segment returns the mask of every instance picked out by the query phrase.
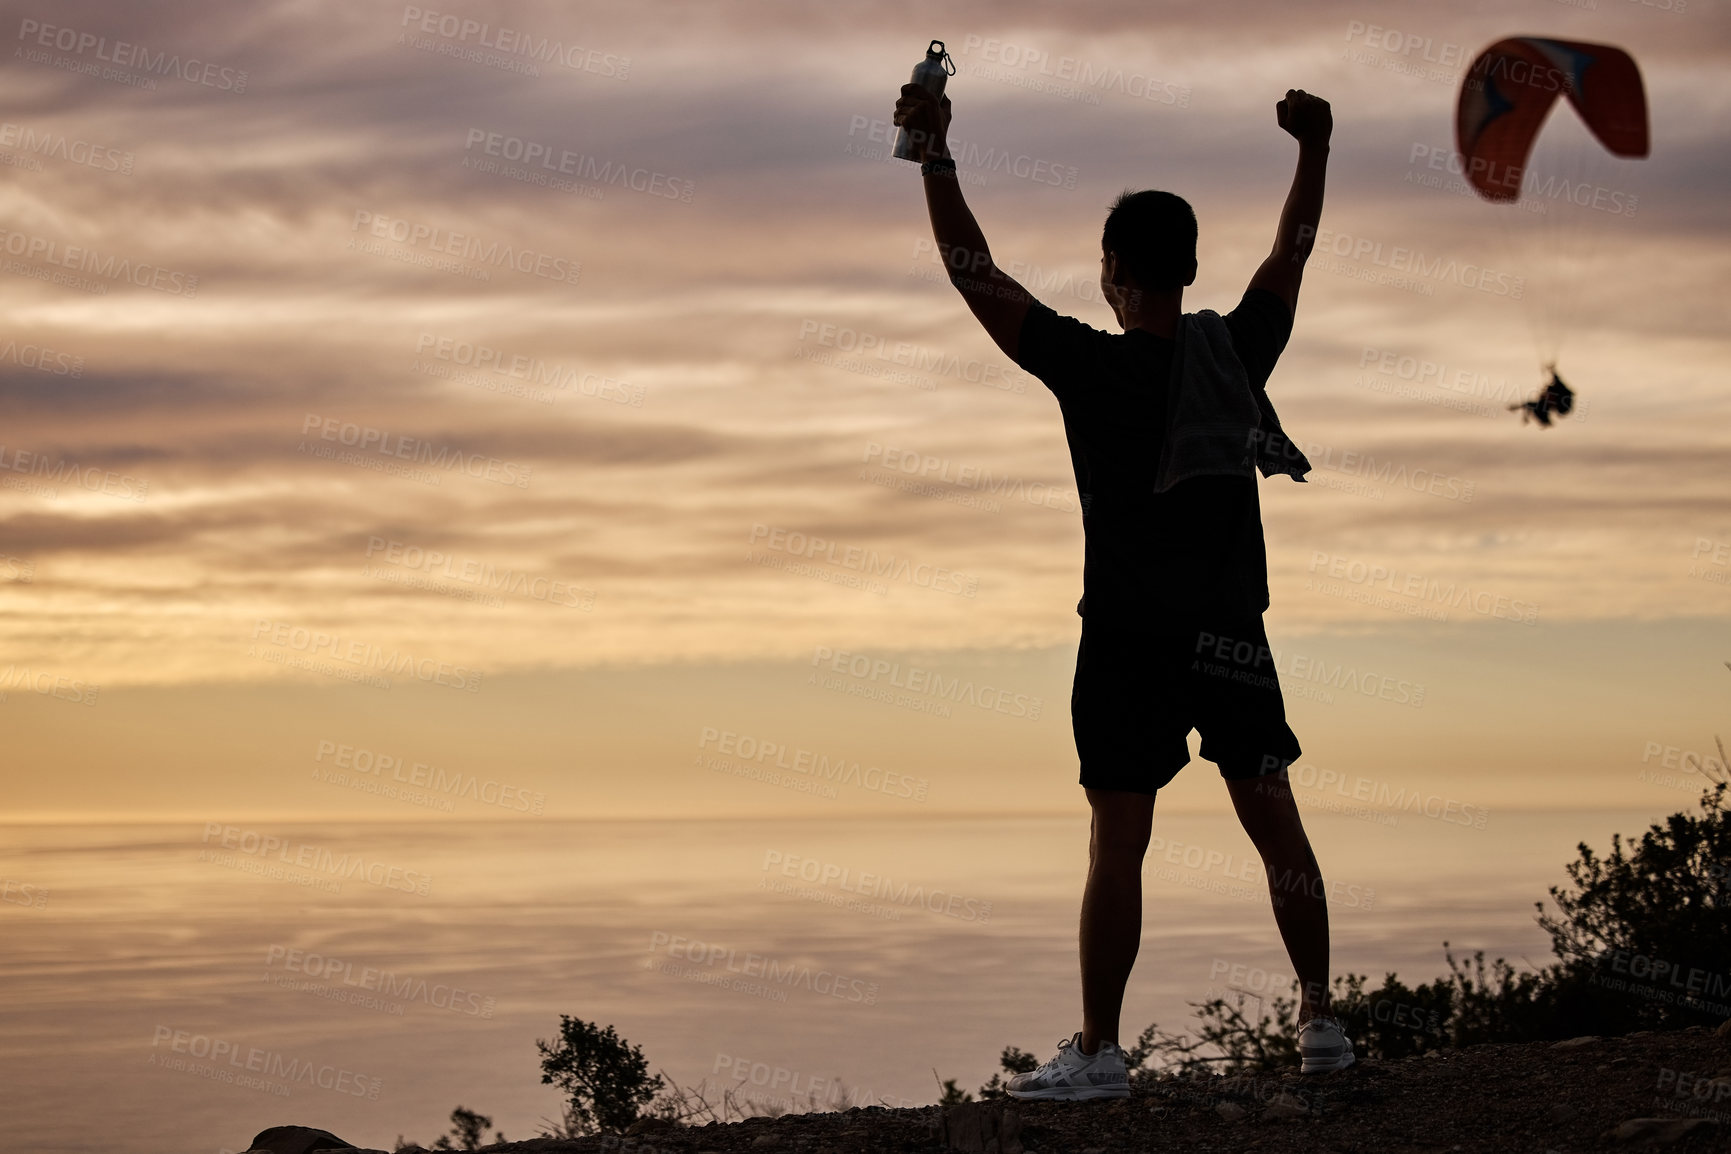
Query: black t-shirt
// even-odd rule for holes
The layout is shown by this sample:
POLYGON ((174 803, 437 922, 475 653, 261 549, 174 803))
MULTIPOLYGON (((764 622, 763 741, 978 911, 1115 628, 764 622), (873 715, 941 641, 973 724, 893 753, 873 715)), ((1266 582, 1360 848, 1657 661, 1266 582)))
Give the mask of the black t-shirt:
MULTIPOLYGON (((1077 609, 1092 619, 1151 626, 1254 617, 1268 608, 1267 566, 1255 477, 1203 476, 1183 480, 1159 495, 1152 491, 1160 462, 1174 342, 1141 329, 1106 333, 1033 301, 1020 330, 1017 363, 1048 386, 1060 404, 1082 505, 1086 544, 1083 603, 1077 609)), ((1284 301, 1266 290, 1252 289, 1224 319, 1253 388, 1263 388, 1291 333, 1292 315, 1284 301)))

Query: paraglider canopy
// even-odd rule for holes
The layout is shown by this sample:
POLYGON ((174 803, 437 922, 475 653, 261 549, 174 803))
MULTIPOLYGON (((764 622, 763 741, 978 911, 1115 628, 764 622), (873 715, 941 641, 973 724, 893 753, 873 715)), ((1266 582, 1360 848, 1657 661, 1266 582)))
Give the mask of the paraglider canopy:
POLYGON ((1514 201, 1520 193, 1525 166, 1537 134, 1558 95, 1566 96, 1592 134, 1612 155, 1643 158, 1648 152, 1648 124, 1645 95, 1640 73, 1633 59, 1623 50, 1607 45, 1532 37, 1513 37, 1493 43, 1475 59, 1462 84, 1457 111, 1457 144, 1469 182, 1488 201, 1514 201))

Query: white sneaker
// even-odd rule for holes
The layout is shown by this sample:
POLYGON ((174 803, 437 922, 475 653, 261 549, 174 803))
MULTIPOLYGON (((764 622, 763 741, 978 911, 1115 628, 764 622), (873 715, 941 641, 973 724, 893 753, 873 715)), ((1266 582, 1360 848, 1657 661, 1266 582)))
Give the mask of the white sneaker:
POLYGON ((1102 1041, 1094 1055, 1083 1054, 1080 1048, 1080 1031, 1071 1038, 1060 1042, 1057 1056, 1032 1072, 1017 1074, 1007 1082, 1007 1094, 1018 1099, 1059 1099, 1072 1100, 1129 1097, 1129 1090, 1126 1066, 1121 1048, 1115 1043, 1102 1041))
POLYGON ((1306 1023, 1299 1034, 1298 1047, 1301 1058, 1301 1070, 1302 1074, 1327 1073, 1347 1068, 1354 1063, 1355 1057, 1351 1044, 1342 1031, 1337 1021, 1331 1018, 1317 1017, 1306 1023))

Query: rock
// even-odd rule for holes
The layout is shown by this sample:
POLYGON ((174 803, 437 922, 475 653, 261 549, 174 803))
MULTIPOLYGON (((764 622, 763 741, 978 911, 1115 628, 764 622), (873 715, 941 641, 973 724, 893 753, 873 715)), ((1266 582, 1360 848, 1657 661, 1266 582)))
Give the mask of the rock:
POLYGON ((764 1148, 773 1146, 777 1144, 777 1138, 771 1133, 764 1133, 758 1135, 751 1143, 752 1148, 764 1148))
POLYGON ((1611 1133, 1611 1137, 1620 1142, 1650 1146, 1666 1145, 1676 1141, 1699 1128, 1713 1126, 1713 1121, 1702 1118, 1657 1118, 1647 1117, 1630 1119, 1617 1126, 1611 1133))
POLYGON ((356 1150, 352 1144, 322 1129, 291 1125, 268 1127, 259 1133, 252 1141, 248 1154, 310 1154, 314 1151, 331 1149, 340 1150, 356 1150))
POLYGON ((1233 1102, 1221 1102, 1215 1106, 1215 1113, 1225 1121, 1230 1122, 1235 1122, 1244 1118, 1248 1113, 1245 1107, 1233 1102))
POLYGON ((1019 1112, 1005 1098, 962 1104, 946 1108, 939 1121, 937 1138, 947 1149, 975 1154, 1022 1154, 1023 1146, 1020 1140, 1022 1125, 1019 1112))
POLYGON ((1292 1095, 1283 1093, 1278 1096, 1262 1111, 1260 1118, 1265 1121, 1293 1119, 1308 1116, 1310 1108, 1304 1101, 1292 1095))
POLYGON ((1550 1109, 1545 1116, 1547 1122, 1555 1124, 1565 1124, 1580 1116, 1580 1111, 1572 1106, 1565 1103, 1559 1103, 1550 1109))
POLYGON ((1550 1048, 1554 1050, 1569 1050, 1585 1046, 1601 1040, 1596 1036, 1581 1036, 1553 1043, 1550 1048))
POLYGON ((1669 1144, 1699 1129, 1712 1127, 1717 1124, 1712 1119, 1698 1118, 1646 1118, 1632 1119, 1620 1124, 1613 1134, 1621 1140, 1636 1140, 1655 1145, 1669 1144))
POLYGON ((1714 1031, 1715 1036, 1723 1038, 1731 1038, 1731 1018, 1728 1018, 1725 1022, 1721 1023, 1714 1031))
POLYGON ((672 1131, 677 1125, 670 1119, 654 1116, 646 1116, 638 1119, 625 1130, 626 1135, 636 1135, 661 1131, 672 1131))

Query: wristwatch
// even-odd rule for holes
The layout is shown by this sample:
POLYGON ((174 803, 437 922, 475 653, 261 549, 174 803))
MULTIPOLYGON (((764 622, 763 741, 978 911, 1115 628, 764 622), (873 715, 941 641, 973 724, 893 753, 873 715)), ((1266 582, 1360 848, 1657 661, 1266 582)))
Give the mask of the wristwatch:
POLYGON ((922 176, 936 174, 953 174, 957 171, 954 158, 943 157, 926 161, 921 164, 921 170, 922 176))

